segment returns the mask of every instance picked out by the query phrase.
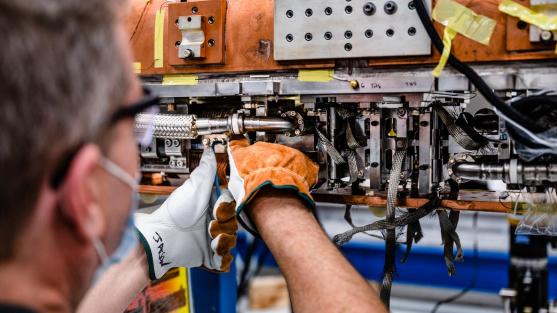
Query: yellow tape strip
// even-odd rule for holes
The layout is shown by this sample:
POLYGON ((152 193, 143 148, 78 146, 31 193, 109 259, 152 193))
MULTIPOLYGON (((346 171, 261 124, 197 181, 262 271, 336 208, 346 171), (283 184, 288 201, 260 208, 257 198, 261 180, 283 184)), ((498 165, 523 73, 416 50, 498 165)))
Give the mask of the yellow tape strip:
POLYGON ((299 70, 298 79, 299 81, 310 82, 328 82, 332 80, 334 75, 334 70, 299 70))
POLYGON ((521 5, 513 1, 509 0, 503 0, 498 7, 500 11, 509 15, 516 17, 525 22, 536 26, 544 30, 550 31, 557 30, 557 16, 553 17, 550 17, 542 13, 536 12, 530 8, 521 5))
POLYGON ((156 12, 155 20, 154 43, 154 68, 162 68, 164 63, 164 30, 165 10, 162 8, 156 12))
MULTIPOLYGON (((549 31, 553 31, 557 30, 557 16, 550 17, 542 13, 537 12, 527 7, 521 5, 513 1, 509 0, 503 0, 498 7, 500 11, 514 17, 516 17, 525 22, 535 26, 543 30, 549 31)), ((557 54, 557 47, 556 45, 555 53, 557 54)))
POLYGON ((185 75, 178 75, 172 74, 170 75, 164 75, 162 84, 165 85, 197 85, 198 83, 198 76, 196 75, 191 74, 185 75))
POLYGON ((133 65, 134 71, 136 74, 140 74, 142 69, 142 64, 139 62, 134 62, 133 65))
POLYGON ((435 7, 432 13, 433 19, 445 26, 449 26, 454 30, 468 38, 485 45, 489 45, 490 40, 496 25, 496 21, 488 17, 476 13, 470 9, 452 0, 440 0, 435 7))
POLYGON ((432 71, 432 75, 435 77, 439 77, 445 66, 450 55, 450 53, 452 46, 452 41, 457 34, 458 32, 449 27, 445 27, 443 41, 444 45, 444 49, 438 64, 434 70, 432 71))
POLYGON ((468 38, 485 45, 489 45, 490 40, 496 25, 496 21, 483 15, 480 15, 463 5, 451 0, 439 0, 436 5, 432 13, 433 19, 445 26, 443 41, 444 45, 444 49, 438 64, 432 73, 434 77, 439 77, 446 64, 449 57, 452 45, 452 41, 458 33, 468 38))

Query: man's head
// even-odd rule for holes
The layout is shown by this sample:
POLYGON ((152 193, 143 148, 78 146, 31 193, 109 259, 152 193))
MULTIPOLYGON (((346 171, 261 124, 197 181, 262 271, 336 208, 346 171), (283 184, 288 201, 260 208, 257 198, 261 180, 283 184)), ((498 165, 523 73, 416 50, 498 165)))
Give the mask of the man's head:
POLYGON ((137 168, 137 148, 133 140, 132 119, 125 119, 113 125, 108 123, 111 114, 119 108, 138 99, 140 88, 133 74, 127 36, 121 24, 122 1, 104 0, 0 0, 0 28, 2 46, 0 50, 0 172, 2 176, 0 183, 0 267, 20 259, 33 244, 42 244, 34 249, 36 253, 43 253, 43 246, 51 250, 52 262, 64 263, 65 267, 74 272, 74 284, 88 284, 94 269, 99 263, 91 244, 91 239, 100 239, 110 253, 117 245, 129 211, 132 189, 98 165, 102 156, 107 157, 133 176, 137 168), (51 184, 52 177, 65 162, 67 167, 59 184, 51 184))

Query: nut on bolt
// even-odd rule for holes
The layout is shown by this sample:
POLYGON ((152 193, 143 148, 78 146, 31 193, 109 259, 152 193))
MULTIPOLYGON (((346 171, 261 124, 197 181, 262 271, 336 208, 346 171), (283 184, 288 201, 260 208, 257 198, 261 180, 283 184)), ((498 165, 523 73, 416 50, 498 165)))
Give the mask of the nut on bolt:
POLYGON ((360 85, 358 81, 359 80, 350 80, 350 82, 349 82, 351 87, 354 89, 358 89, 360 86, 360 85))
POLYGON ((194 54, 192 50, 190 49, 186 49, 184 52, 184 59, 189 59, 194 57, 194 54))
POLYGON ((389 1, 385 3, 384 8, 385 13, 391 15, 395 13, 396 13, 398 7, 397 6, 396 2, 392 1, 389 1))
POLYGON ((364 4, 363 9, 364 14, 368 15, 369 16, 373 15, 376 11, 376 7, 372 2, 368 2, 364 4))

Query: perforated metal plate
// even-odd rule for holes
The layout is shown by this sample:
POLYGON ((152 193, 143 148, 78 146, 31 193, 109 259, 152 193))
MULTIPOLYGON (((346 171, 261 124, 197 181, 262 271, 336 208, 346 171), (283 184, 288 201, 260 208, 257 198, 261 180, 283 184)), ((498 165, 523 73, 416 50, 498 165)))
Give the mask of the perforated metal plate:
MULTIPOLYGON (((274 39, 274 59, 279 60, 295 60, 395 56, 427 55, 431 53, 431 47, 430 40, 420 22, 412 1, 408 0, 375 0, 371 1, 363 0, 275 0, 274 39)), ((431 0, 426 3, 431 7, 431 0)))

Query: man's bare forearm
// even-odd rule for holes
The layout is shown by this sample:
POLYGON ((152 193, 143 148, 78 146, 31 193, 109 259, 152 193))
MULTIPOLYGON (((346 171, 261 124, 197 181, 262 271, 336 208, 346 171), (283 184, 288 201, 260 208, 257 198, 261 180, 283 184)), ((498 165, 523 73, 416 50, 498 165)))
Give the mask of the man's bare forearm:
POLYGON ((120 313, 124 311, 141 290, 146 287, 150 280, 148 276, 148 266, 145 251, 141 245, 138 245, 130 255, 120 262, 110 267, 88 292, 78 308, 77 313, 94 313, 98 312, 111 313, 120 313))
POLYGON ((268 189, 261 192, 250 205, 249 212, 261 235, 271 251, 286 279, 294 311, 298 313, 309 312, 387 312, 377 296, 370 286, 348 262, 331 242, 312 214, 297 197, 285 192, 280 192, 268 189))

